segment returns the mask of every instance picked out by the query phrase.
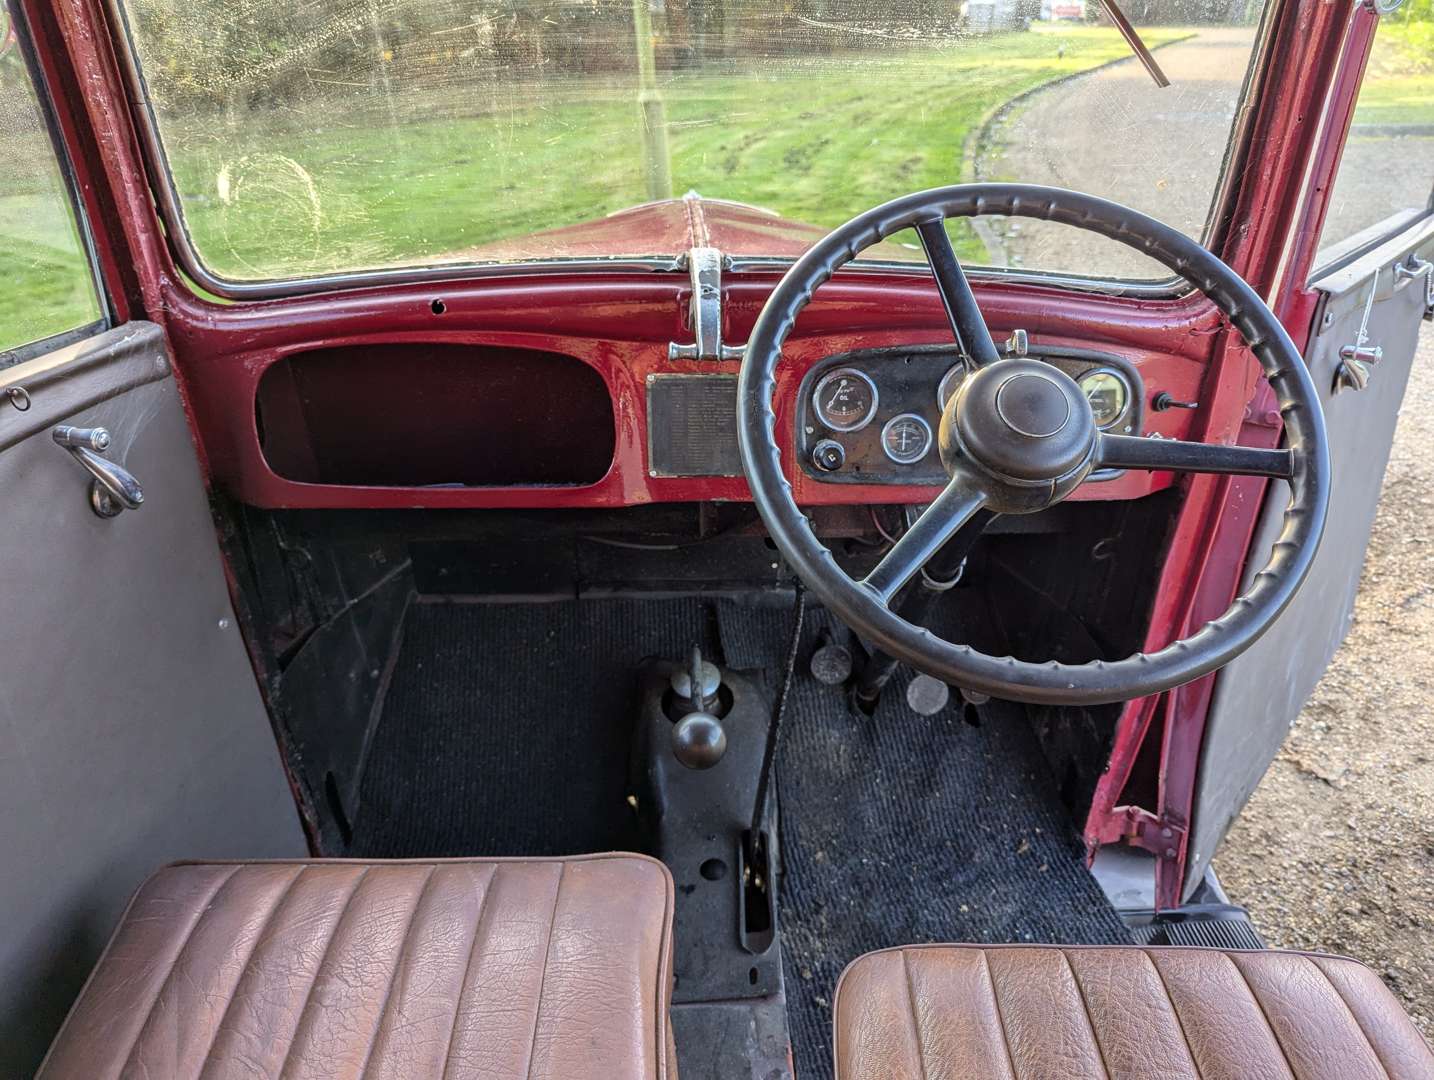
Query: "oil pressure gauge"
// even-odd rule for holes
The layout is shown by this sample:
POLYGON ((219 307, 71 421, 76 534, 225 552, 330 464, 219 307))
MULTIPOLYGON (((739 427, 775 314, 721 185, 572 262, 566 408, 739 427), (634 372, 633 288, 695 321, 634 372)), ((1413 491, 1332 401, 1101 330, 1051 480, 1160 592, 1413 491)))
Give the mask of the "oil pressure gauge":
POLYGON ((865 427, 872 419, 877 409, 878 397, 877 387, 868 375, 854 368, 840 368, 826 375, 818 382, 813 396, 814 406, 818 419, 832 431, 851 432, 865 427))
POLYGON ((904 413, 891 418, 882 428, 882 446, 889 459, 900 465, 909 465, 920 461, 930 449, 933 442, 931 428, 924 418, 914 413, 904 413))

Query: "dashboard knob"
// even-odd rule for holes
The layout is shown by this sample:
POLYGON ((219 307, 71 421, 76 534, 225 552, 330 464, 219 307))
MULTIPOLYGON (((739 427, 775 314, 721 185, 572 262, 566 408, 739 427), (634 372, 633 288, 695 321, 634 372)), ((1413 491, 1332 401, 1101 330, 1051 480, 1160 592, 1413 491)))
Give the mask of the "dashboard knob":
POLYGON ((838 442, 831 439, 823 439, 814 446, 812 453, 812 459, 815 466, 822 471, 832 472, 842 467, 845 461, 845 448, 838 442))

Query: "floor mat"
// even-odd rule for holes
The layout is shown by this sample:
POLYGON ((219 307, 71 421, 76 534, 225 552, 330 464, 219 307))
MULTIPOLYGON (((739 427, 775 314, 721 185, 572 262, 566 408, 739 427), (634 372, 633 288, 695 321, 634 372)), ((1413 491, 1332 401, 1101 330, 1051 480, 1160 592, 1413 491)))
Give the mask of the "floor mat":
POLYGON ((697 599, 672 600, 603 600, 513 604, 421 602, 410 609, 379 725, 367 756, 351 856, 369 858, 397 857, 558 855, 632 848, 636 841, 627 796, 630 743, 637 710, 635 671, 644 656, 678 657, 698 641, 709 651, 717 644, 709 604, 697 599))
MULTIPOLYGON (((801 1080, 831 1075, 831 995, 843 966, 870 949, 927 941, 1129 943, 1128 933, 1082 865, 1078 843, 1034 738, 1018 713, 972 728, 953 707, 928 720, 905 707, 905 675, 893 683, 874 717, 851 714, 842 692, 816 684, 804 667, 828 617, 811 614, 788 707, 777 769, 783 865, 779 915, 792 1039, 801 1080)), ((420 603, 411 608, 381 721, 368 755, 351 854, 361 857, 564 854, 632 847, 636 842, 626 795, 637 664, 647 655, 676 657, 697 641, 732 668, 778 670, 785 656, 792 606, 684 599, 575 601, 540 604, 420 603)))
MULTIPOLYGON (((954 706, 931 718, 918 716, 905 706, 905 674, 890 686, 874 716, 852 715, 842 693, 805 678, 795 682, 784 726, 778 771, 783 869, 779 913, 792 1038, 799 1080, 831 1076, 831 995, 845 964, 871 949, 929 941, 1130 944, 1131 936, 1083 865, 1079 844, 1034 737, 1017 709, 1006 705, 1007 716, 990 715, 978 728, 964 722, 954 706)), ((729 663, 740 665, 746 651, 764 648, 774 633, 769 619, 725 605, 721 624, 729 663)), ((818 612, 810 622, 803 659, 808 656, 827 616, 818 612)))

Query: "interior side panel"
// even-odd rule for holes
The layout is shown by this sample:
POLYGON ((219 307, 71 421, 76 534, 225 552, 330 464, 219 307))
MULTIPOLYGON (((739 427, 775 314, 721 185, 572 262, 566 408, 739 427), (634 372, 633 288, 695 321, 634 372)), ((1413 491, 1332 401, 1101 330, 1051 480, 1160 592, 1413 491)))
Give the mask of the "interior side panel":
POLYGON ((157 327, 132 324, 0 373, 0 577, 4 582, 4 619, 0 623, 0 858, 6 868, 0 907, 0 1076, 25 1076, 34 1069, 135 887, 158 866, 177 859, 297 856, 307 854, 303 832, 231 606, 190 435, 157 327), (107 521, 90 509, 88 473, 51 436, 55 425, 105 426, 114 438, 105 456, 126 466, 143 486, 144 504, 107 521))
MULTIPOLYGON (((1313 284, 1325 295, 1307 361, 1323 397, 1333 475, 1328 521, 1318 554, 1301 591, 1271 630, 1219 674, 1207 722, 1193 813, 1186 891, 1198 884, 1220 842, 1254 790, 1346 634, 1425 306, 1425 280, 1397 281, 1392 268, 1412 251, 1434 258, 1434 227, 1426 221, 1413 234, 1407 232, 1313 284), (1333 391, 1342 347, 1358 342, 1372 282, 1376 293, 1365 327, 1368 343, 1383 349, 1365 389, 1333 391)), ((1251 549, 1247 577, 1265 565, 1282 520, 1286 492, 1272 486, 1251 549)))

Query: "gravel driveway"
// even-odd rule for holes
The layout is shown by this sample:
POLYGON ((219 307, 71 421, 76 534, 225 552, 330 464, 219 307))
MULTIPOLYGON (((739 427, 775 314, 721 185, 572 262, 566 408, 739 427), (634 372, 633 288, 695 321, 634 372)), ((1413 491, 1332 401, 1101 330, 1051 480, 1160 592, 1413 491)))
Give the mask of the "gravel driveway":
POLYGON ((1428 1037, 1434 1038, 1434 706, 1434 398, 1434 327, 1426 324, 1401 414, 1349 635, 1214 863, 1233 900, 1248 907, 1259 930, 1275 946, 1346 953, 1371 965, 1400 996, 1428 1037))

